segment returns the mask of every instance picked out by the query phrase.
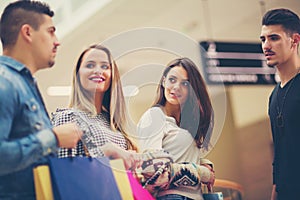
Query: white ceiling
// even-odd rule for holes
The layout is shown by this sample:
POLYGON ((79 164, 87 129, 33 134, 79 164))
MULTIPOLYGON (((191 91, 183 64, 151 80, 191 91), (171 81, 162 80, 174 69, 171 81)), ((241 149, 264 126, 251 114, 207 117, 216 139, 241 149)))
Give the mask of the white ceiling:
MULTIPOLYGON (((71 20, 62 17, 60 11, 62 5, 61 0, 48 0, 47 2, 58 12, 54 19, 57 26, 57 31, 61 44, 56 61, 56 65, 52 68, 37 73, 39 85, 46 102, 47 107, 50 112, 54 111, 57 107, 65 107, 68 102, 68 97, 55 97, 47 95, 47 89, 51 86, 66 86, 70 85, 73 67, 81 51, 89 45, 94 43, 115 40, 117 34, 124 34, 124 31, 131 31, 148 27, 161 28, 162 32, 171 31, 176 32, 183 37, 186 37, 195 42, 211 39, 221 41, 259 42, 260 27, 260 23, 262 15, 267 9, 278 7, 284 7, 289 8, 300 14, 300 0, 267 0, 263 1, 257 0, 145 0, 90 0, 75 11, 69 10, 67 17, 72 16, 71 20)), ((156 49, 138 50, 123 55, 116 60, 120 70, 123 75, 130 70, 146 66, 151 67, 155 67, 165 65, 176 56, 170 52, 160 51, 157 47, 156 49), (155 65, 148 64, 155 63, 155 65)), ((118 46, 114 46, 112 50, 114 52, 126 45, 136 42, 135 38, 118 42, 118 46)), ((181 48, 182 44, 175 39, 168 38, 176 48, 181 48)), ((160 37, 157 35, 149 35, 145 34, 142 39, 146 40, 160 37)), ((3 10, 8 1, 0 1, 0 9, 3 10)), ((145 92, 151 96, 143 96, 143 99, 150 99, 154 92, 145 92)), ((80 5, 81 0, 68 0, 77 5, 80 5)), ((153 84, 145 84, 145 88, 151 87, 153 91, 153 84)), ((151 71, 143 75, 141 71, 141 77, 151 75, 151 71)), ((164 41, 161 40, 157 42, 163 46, 164 41)), ((136 104, 142 103, 137 100, 136 104)))

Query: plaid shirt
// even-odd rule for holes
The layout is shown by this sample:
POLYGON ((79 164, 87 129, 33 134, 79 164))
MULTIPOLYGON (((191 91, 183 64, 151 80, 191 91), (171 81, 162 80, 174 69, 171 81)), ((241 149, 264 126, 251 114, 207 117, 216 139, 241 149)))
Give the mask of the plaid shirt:
POLYGON ((103 112, 94 117, 92 117, 88 114, 86 112, 73 109, 57 109, 55 113, 52 113, 52 122, 53 126, 57 126, 68 123, 73 122, 77 123, 80 128, 83 132, 83 135, 81 139, 78 143, 76 148, 69 149, 65 148, 60 148, 58 152, 58 157, 68 157, 83 156, 87 156, 86 149, 89 155, 93 157, 100 157, 104 156, 103 152, 98 148, 106 143, 110 142, 114 143, 118 145, 123 149, 127 149, 126 140, 120 131, 112 131, 110 127, 109 114, 105 112, 103 112))

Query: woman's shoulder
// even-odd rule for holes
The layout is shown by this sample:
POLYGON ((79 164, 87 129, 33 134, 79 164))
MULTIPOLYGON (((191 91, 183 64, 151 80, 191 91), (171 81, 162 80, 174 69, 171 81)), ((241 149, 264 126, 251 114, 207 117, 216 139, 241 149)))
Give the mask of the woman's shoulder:
POLYGON ((166 116, 160 107, 152 107, 147 110, 146 111, 142 116, 138 123, 138 127, 140 128, 147 127, 155 125, 156 126, 162 126, 164 125, 166 120, 166 116))
POLYGON ((164 119, 166 116, 161 108, 162 107, 155 106, 153 107, 152 107, 145 111, 146 112, 142 115, 142 119, 144 116, 148 118, 150 117, 151 118, 157 118, 164 119))
POLYGON ((57 126, 64 123, 71 122, 73 120, 74 116, 74 109, 70 108, 57 108, 56 111, 51 113, 51 120, 53 125, 56 126, 57 126))
POLYGON ((154 114, 166 116, 162 109, 162 107, 158 106, 154 106, 150 108, 149 107, 148 111, 154 114))
POLYGON ((74 114, 74 109, 70 108, 58 108, 55 110, 56 111, 51 113, 52 117, 60 115, 70 115, 74 114))

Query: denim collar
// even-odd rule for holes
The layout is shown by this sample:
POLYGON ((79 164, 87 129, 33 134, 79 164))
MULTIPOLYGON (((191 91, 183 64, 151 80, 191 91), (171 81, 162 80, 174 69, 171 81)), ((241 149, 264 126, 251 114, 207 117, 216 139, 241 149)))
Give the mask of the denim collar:
POLYGON ((25 65, 21 63, 10 57, 6 56, 2 56, 4 55, 0 56, 0 63, 2 63, 11 68, 15 70, 20 72, 21 71, 25 69, 27 69, 29 71, 25 65))

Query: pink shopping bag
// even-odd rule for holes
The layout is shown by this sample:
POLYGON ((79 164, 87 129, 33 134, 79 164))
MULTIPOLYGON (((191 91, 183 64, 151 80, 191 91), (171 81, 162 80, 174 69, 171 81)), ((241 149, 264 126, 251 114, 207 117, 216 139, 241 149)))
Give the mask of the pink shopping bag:
POLYGON ((127 171, 128 176, 130 184, 132 189, 133 195, 135 200, 155 200, 152 196, 148 191, 149 190, 144 189, 137 179, 134 177, 131 171, 127 171))

